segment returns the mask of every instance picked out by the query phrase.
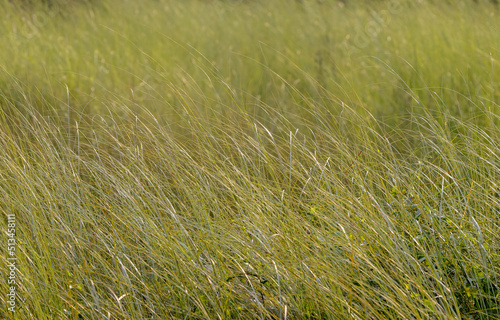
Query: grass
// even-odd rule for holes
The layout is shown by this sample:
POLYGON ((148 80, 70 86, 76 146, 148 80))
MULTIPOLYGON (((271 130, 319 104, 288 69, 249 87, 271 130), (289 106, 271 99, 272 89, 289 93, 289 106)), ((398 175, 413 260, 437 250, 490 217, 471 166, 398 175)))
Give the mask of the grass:
MULTIPOLYGON (((375 3, 223 1, 108 1, 89 3, 64 1, 20 7, 17 2, 3 1, 0 23, 0 150, 0 207, 4 216, 15 214, 16 312, 8 311, 8 245, 2 245, 2 318, 27 319, 500 319, 500 238, 499 65, 499 14, 495 6, 483 2, 417 3, 379 1, 375 3)), ((10 220, 3 219, 1 227, 7 238, 10 220)))

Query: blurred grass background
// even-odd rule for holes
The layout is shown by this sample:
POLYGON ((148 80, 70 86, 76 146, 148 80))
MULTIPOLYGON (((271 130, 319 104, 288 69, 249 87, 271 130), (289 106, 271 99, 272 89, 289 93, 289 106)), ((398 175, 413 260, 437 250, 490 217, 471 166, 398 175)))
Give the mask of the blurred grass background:
POLYGON ((382 115, 407 112, 415 101, 408 94, 409 89, 415 91, 420 102, 435 107, 441 103, 465 117, 474 109, 473 104, 498 99, 498 66, 499 21, 496 7, 466 1, 429 5, 424 2, 382 1, 363 5, 330 1, 209 1, 189 0, 181 1, 107 1, 85 5, 78 1, 69 1, 48 8, 42 5, 20 11, 15 4, 4 3, 1 39, 4 48, 1 53, 3 90, 12 91, 13 82, 21 83, 31 91, 65 101, 68 88, 75 106, 90 104, 96 112, 99 108, 99 99, 110 96, 110 92, 120 98, 134 98, 137 103, 147 101, 148 107, 167 112, 164 104, 177 105, 172 88, 183 87, 187 95, 216 101, 227 98, 225 86, 213 86, 212 76, 234 89, 239 100, 253 98, 268 103, 276 103, 292 109, 297 105, 297 97, 290 92, 292 86, 308 98, 322 100, 325 90, 352 106, 362 106, 382 115))

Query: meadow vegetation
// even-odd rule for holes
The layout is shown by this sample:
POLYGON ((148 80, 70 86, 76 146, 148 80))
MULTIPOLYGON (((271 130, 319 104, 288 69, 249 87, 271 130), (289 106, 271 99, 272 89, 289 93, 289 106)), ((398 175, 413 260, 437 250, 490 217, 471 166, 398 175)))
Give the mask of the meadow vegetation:
MULTIPOLYGON (((188 0, 20 1, 0 0, 0 202, 2 235, 7 232, 7 214, 16 215, 17 310, 14 314, 3 307, 0 317, 7 319, 500 319, 500 64, 500 10, 490 1, 272 1, 188 0)), ((7 246, 2 244, 1 298, 7 307, 7 246)))

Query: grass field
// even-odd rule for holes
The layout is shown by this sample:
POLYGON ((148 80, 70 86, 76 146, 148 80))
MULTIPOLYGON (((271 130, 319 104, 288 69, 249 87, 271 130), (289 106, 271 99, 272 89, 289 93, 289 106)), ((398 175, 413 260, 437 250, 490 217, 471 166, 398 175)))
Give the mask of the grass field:
POLYGON ((1 319, 500 319, 500 8, 487 1, 341 1, 181 0, 25 1, 0 0, 0 209, 2 213, 1 319))

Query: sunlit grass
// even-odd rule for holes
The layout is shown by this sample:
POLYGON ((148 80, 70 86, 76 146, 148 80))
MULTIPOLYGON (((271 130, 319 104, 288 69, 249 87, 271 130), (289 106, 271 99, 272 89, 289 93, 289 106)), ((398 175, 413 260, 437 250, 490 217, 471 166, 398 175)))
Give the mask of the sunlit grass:
MULTIPOLYGON (((0 52, 0 206, 5 214, 16 214, 18 298, 15 319, 368 319, 493 319, 500 318, 499 257, 500 175, 498 81, 498 12, 486 5, 467 3, 465 8, 439 4, 404 5, 390 13, 387 3, 348 5, 289 2, 150 1, 109 1, 91 6, 61 2, 58 6, 17 9, 4 0, 1 40, 5 49, 0 52), (389 13, 382 28, 361 44, 356 38, 377 16, 389 13)), ((0 282, 1 292, 9 292, 5 276, 0 282)), ((13 316, 5 308, 1 316, 13 316)))

